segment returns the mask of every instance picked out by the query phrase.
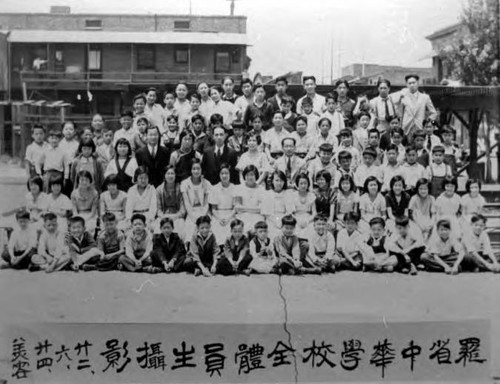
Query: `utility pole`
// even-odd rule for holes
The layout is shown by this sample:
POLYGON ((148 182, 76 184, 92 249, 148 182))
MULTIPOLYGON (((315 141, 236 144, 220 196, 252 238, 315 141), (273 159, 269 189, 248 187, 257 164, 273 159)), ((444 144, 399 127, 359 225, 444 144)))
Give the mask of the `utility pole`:
POLYGON ((333 84, 333 79, 334 79, 333 75, 334 59, 334 50, 333 41, 333 37, 332 35, 330 44, 331 46, 331 57, 330 74, 330 83, 333 84))
POLYGON ((235 0, 228 0, 226 1, 230 1, 230 16, 234 16, 235 4, 235 0))

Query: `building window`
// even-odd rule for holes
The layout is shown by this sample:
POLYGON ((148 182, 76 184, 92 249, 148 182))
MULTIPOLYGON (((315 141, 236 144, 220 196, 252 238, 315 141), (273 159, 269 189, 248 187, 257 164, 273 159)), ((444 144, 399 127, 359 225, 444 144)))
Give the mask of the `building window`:
POLYGON ((102 29, 102 20, 100 19, 88 19, 86 20, 85 21, 85 28, 88 29, 102 29))
POLYGON ((90 47, 88 53, 88 60, 87 67, 89 71, 100 71, 101 69, 101 52, 100 48, 96 48, 90 47))
POLYGON ((155 46, 137 46, 137 70, 155 70, 155 46))
POLYGON ((215 61, 215 72, 220 73, 229 73, 230 71, 230 56, 229 52, 225 51, 218 51, 220 52, 216 52, 215 61))
POLYGON ((183 48, 176 48, 175 51, 175 63, 178 64, 184 64, 188 63, 189 59, 189 48, 185 47, 181 47, 183 48))
POLYGON ((190 29, 190 21, 188 20, 177 20, 175 21, 174 22, 174 29, 185 30, 190 29))

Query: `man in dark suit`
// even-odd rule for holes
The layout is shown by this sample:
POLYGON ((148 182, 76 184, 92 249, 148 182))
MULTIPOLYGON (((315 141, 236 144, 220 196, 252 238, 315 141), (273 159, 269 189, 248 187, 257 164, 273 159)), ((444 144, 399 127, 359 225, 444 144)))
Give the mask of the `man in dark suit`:
POLYGON ((149 181, 156 189, 164 180, 164 169, 169 163, 171 154, 169 150, 159 145, 159 141, 160 135, 157 127, 153 126, 147 127, 147 138, 146 136, 147 145, 136 151, 136 160, 139 166, 146 166, 148 169, 149 181))
POLYGON ((220 173, 221 165, 225 163, 231 167, 230 180, 232 184, 239 184, 239 180, 238 173, 235 168, 237 164, 237 153, 226 145, 224 144, 226 137, 226 133, 223 127, 219 127, 214 130, 213 134, 215 143, 214 147, 210 147, 204 151, 201 165, 203 174, 206 180, 207 180, 213 185, 217 184, 220 180, 219 173, 220 173))

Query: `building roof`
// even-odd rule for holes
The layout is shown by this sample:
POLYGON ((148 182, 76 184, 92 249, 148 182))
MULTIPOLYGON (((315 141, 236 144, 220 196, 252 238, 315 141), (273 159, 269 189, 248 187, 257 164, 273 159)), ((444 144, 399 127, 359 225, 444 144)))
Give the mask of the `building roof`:
POLYGON ((143 17, 148 16, 152 18, 159 17, 179 18, 184 19, 205 18, 212 19, 216 18, 239 19, 247 19, 247 16, 243 15, 223 15, 215 14, 211 15, 193 14, 180 14, 158 13, 146 13, 148 12, 140 13, 96 13, 98 12, 90 13, 91 12, 80 13, 38 12, 0 12, 0 15, 25 16, 61 16, 66 18, 71 17, 79 18, 86 17, 116 17, 137 18, 138 16, 143 17))
POLYGON ((426 39, 431 40, 432 40, 445 36, 449 34, 454 33, 458 30, 463 26, 463 23, 459 22, 459 23, 454 24, 441 29, 437 31, 436 31, 430 35, 426 36, 426 39))
POLYGON ((44 30, 13 30, 9 31, 1 31, 8 34, 8 41, 18 43, 125 43, 148 44, 192 44, 215 45, 247 45, 247 35, 238 33, 202 32, 127 32, 105 31, 101 30, 97 31, 76 31, 54 30, 50 31, 44 30))

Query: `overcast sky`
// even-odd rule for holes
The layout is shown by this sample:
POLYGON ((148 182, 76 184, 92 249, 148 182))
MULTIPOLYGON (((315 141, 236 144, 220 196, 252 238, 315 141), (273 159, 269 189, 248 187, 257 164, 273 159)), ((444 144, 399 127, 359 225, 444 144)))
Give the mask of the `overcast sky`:
MULTIPOLYGON (((339 73, 339 60, 341 66, 357 62, 423 67, 431 67, 430 53, 431 45, 424 37, 435 31, 458 21, 463 0, 253 0, 236 0, 235 14, 247 16, 248 39, 250 46, 247 54, 252 58, 251 73, 260 72, 264 74, 278 75, 290 71, 302 70, 306 74, 312 74, 329 82, 333 48, 333 73, 336 78, 339 73)), ((0 12, 48 12, 50 5, 69 5, 73 13, 91 12, 102 13, 189 13, 190 0, 151 0, 147 1, 123 0, 0 0, 0 12)), ((228 0, 191 0, 192 14, 229 14, 230 4, 228 0)))

